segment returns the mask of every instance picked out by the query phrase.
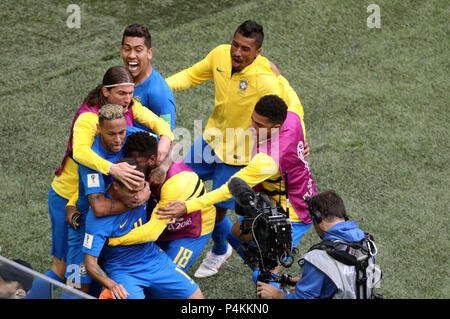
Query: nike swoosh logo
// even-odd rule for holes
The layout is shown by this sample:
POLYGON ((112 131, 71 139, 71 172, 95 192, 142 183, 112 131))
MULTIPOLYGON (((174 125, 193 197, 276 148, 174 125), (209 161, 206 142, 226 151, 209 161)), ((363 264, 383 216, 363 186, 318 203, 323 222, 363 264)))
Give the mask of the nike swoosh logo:
POLYGON ((224 71, 219 69, 219 67, 216 67, 216 70, 219 72, 224 72, 224 71))
POLYGON ((118 225, 121 227, 119 228, 123 228, 127 222, 128 220, 128 219, 121 225, 118 225))

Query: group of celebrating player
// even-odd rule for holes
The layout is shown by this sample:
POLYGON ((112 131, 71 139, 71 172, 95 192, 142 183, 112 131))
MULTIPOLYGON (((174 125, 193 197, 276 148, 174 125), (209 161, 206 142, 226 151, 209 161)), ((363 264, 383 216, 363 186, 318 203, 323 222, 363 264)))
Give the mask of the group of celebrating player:
MULTIPOLYGON (((302 106, 297 95, 288 82, 268 59, 262 56, 263 28, 256 22, 248 20, 241 24, 234 34, 231 45, 219 45, 198 63, 165 79, 151 65, 152 52, 150 32, 144 26, 135 24, 128 26, 123 33, 121 50, 124 66, 114 66, 107 70, 101 83, 88 94, 73 121, 66 153, 51 185, 48 199, 52 228, 52 265, 46 276, 69 284, 96 297, 120 299, 127 298, 204 298, 199 285, 186 274, 211 237, 214 244, 193 276, 203 278, 215 275, 234 249, 244 258, 240 245, 241 240, 252 241, 239 235, 239 220, 233 225, 226 212, 234 209, 234 200, 226 185, 230 178, 239 177, 251 186, 266 193, 270 199, 288 209, 292 228, 293 245, 297 246, 301 238, 311 225, 304 198, 314 196, 316 191, 307 160, 309 148, 306 142, 302 106), (174 138, 176 107, 173 91, 183 90, 210 80, 214 80, 215 106, 202 135, 192 146, 182 160, 177 159, 179 147, 174 138), (212 179, 212 191, 206 193, 203 183, 212 179)), ((49 298, 51 287, 44 280, 36 279, 27 298, 49 298)), ((68 293, 64 293, 62 298, 76 298, 68 293)), ((254 268, 254 281, 259 272, 254 268)))

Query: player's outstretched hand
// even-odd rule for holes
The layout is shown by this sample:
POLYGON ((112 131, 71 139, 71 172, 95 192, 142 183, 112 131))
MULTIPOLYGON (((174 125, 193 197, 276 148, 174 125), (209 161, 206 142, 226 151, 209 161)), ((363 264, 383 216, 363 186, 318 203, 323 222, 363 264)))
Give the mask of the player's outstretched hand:
POLYGON ((111 164, 109 173, 116 179, 123 183, 127 188, 132 189, 136 188, 141 184, 144 179, 144 174, 140 172, 135 169, 136 167, 125 162, 115 164, 111 164))
POLYGON ((159 166, 169 153, 171 144, 172 142, 170 138, 164 135, 162 135, 160 136, 160 140, 158 143, 157 159, 157 163, 155 163, 159 166))
POLYGON ((305 142, 304 157, 307 161, 308 159, 308 158, 310 154, 310 146, 308 142, 306 140, 305 142))
POLYGON ((81 213, 76 206, 66 206, 66 222, 75 230, 78 228, 79 224, 79 218, 81 218, 81 213))
POLYGON ((171 202, 164 207, 159 207, 156 212, 157 216, 159 214, 158 219, 170 219, 174 221, 175 219, 185 215, 187 212, 186 206, 184 202, 182 201, 176 200, 171 202))

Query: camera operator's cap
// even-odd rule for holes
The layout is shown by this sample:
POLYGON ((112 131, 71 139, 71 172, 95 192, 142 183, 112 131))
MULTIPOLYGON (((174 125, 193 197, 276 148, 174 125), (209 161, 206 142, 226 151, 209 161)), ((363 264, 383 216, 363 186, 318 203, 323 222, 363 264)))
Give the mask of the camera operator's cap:
MULTIPOLYGON (((18 269, 8 264, 2 264, 0 267, 0 276, 6 281, 16 281, 20 283, 26 292, 27 292, 31 289, 34 278, 33 276, 18 269)), ((31 265, 25 261, 18 259, 13 260, 13 261, 29 268, 32 269, 31 265)))

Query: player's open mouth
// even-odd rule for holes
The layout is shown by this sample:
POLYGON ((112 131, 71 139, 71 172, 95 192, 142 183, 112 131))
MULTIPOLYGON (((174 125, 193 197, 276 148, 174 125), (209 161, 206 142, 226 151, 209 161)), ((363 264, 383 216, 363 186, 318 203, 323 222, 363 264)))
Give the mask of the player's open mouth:
POLYGON ((119 150, 119 152, 122 148, 122 144, 117 144, 119 145, 113 145, 112 149, 115 151, 119 150))
POLYGON ((138 63, 136 62, 128 62, 128 69, 132 72, 136 71, 138 68, 138 63))
POLYGON ((241 59, 236 57, 232 57, 232 65, 234 68, 238 67, 242 64, 242 60, 241 59))

